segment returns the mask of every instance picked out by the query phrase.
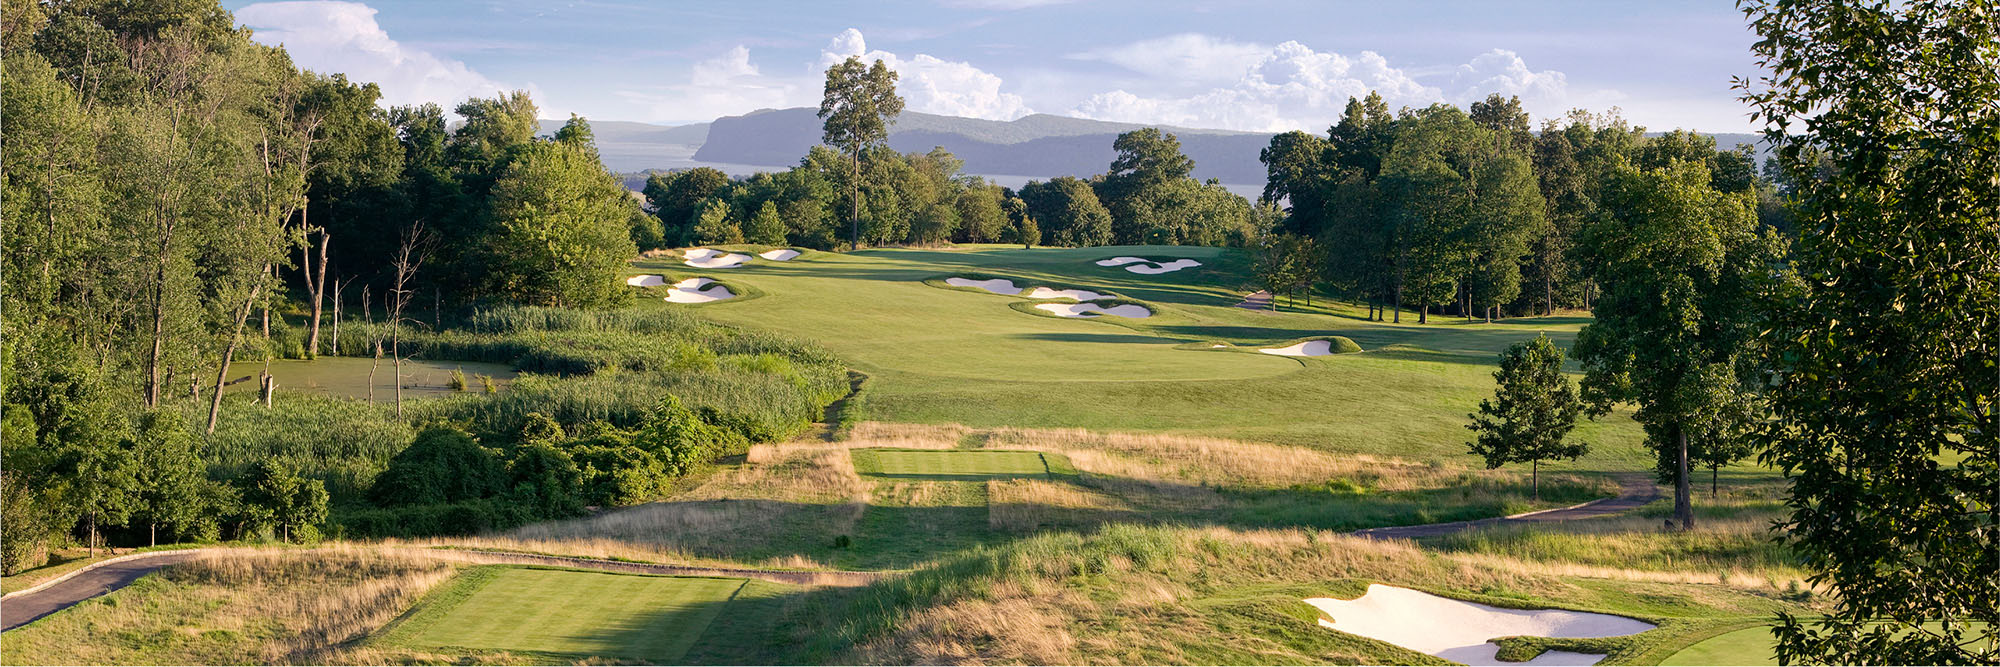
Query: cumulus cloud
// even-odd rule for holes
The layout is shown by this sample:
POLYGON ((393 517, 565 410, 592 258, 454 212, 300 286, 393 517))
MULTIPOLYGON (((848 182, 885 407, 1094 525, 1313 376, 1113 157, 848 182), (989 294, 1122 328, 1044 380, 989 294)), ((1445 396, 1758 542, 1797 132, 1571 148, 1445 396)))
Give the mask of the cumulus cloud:
POLYGON ((1531 69, 1516 52, 1496 48, 1448 71, 1449 82, 1435 87, 1371 50, 1352 56, 1316 50, 1293 40, 1248 55, 1247 45, 1196 35, 1177 35, 1072 56, 1115 63, 1162 80, 1174 79, 1176 72, 1191 72, 1182 78, 1229 79, 1197 92, 1147 96, 1121 89, 1089 96, 1071 110, 1071 114, 1093 119, 1257 131, 1322 130, 1338 120, 1348 99, 1363 97, 1372 91, 1380 94, 1391 108, 1424 106, 1439 102, 1465 104, 1493 93, 1521 97, 1525 108, 1540 118, 1559 114, 1582 99, 1602 99, 1603 94, 1573 95, 1563 72, 1531 69), (1197 60, 1206 57, 1240 67, 1233 75, 1219 65, 1205 69, 1197 60))
POLYGON ((1525 108, 1533 109, 1563 104, 1568 98, 1568 85, 1564 73, 1552 70, 1532 71, 1517 53, 1497 48, 1480 55, 1455 69, 1451 88, 1457 92, 1453 101, 1464 102, 1481 99, 1492 93, 1521 97, 1525 108))
POLYGON ((1375 52, 1365 51, 1352 58, 1331 52, 1318 52, 1298 42, 1289 41, 1267 49, 1231 85, 1188 96, 1146 98, 1121 89, 1091 96, 1073 110, 1079 116, 1098 119, 1262 131, 1323 128, 1339 115, 1348 98, 1365 96, 1370 90, 1380 92, 1391 106, 1427 104, 1441 98, 1439 89, 1422 84, 1375 52))
POLYGON ((325 73, 344 72, 351 80, 377 83, 383 92, 382 105, 387 106, 434 102, 448 110, 470 97, 491 97, 503 91, 526 88, 543 108, 543 116, 556 117, 533 85, 511 85, 490 79, 460 62, 400 44, 376 23, 376 10, 362 3, 327 0, 257 3, 235 11, 236 20, 254 31, 253 40, 269 45, 282 45, 300 67, 325 73))
POLYGON ((1236 80, 1271 52, 1271 47, 1263 44, 1238 42, 1197 33, 1183 33, 1110 47, 1103 47, 1068 55, 1071 59, 1108 62, 1145 75, 1206 83, 1228 83, 1236 80))
POLYGON ((898 73, 898 91, 905 99, 907 109, 921 112, 997 120, 1013 120, 1032 113, 1019 95, 1000 91, 1004 80, 967 62, 947 61, 924 53, 905 58, 885 50, 869 50, 860 30, 849 28, 831 39, 821 55, 818 66, 821 71, 850 57, 859 56, 865 61, 880 60, 898 73))

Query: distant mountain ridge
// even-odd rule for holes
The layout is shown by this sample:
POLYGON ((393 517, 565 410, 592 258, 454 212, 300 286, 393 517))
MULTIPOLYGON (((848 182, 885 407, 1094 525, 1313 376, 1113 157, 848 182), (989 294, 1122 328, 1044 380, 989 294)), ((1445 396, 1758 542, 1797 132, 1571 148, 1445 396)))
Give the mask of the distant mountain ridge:
MULTIPOLYGON (((905 111, 891 128, 888 145, 901 152, 925 152, 940 146, 965 161, 965 173, 1046 179, 1061 176, 1086 177, 1106 171, 1115 154, 1111 145, 1119 133, 1155 126, 1178 136, 1185 153, 1195 161, 1194 178, 1260 187, 1267 173, 1257 156, 1275 134, 1102 121, 1035 113, 1009 122, 905 111)), ((608 168, 621 173, 684 168, 706 163, 734 166, 733 174, 748 168, 782 169, 795 164, 812 147, 820 144, 823 129, 815 108, 764 109, 703 123, 669 126, 623 121, 590 121, 602 156, 608 168)), ((1740 143, 1758 144, 1762 135, 1742 133, 1714 133, 1719 148, 1728 149, 1740 143)), ((540 133, 551 136, 566 120, 542 120, 540 133)))

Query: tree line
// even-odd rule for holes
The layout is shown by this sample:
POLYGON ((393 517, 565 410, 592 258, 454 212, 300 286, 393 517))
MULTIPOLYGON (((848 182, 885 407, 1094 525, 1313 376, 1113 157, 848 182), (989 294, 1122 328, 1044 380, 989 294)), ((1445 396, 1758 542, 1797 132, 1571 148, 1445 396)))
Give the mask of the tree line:
POLYGON ((1399 322, 1407 309, 1425 324, 1434 308, 1469 318, 1551 313, 1560 308, 1588 308, 1596 302, 1601 287, 1585 267, 1593 260, 1581 237, 1588 222, 1605 213, 1622 170, 1655 170, 1680 162, 1705 169, 1705 187, 1746 204, 1762 227, 1784 229, 1781 186, 1759 174, 1751 146, 1719 151, 1712 137, 1679 130, 1651 139, 1616 115, 1574 111, 1534 131, 1518 99, 1493 95, 1464 109, 1444 104, 1392 112, 1376 93, 1350 100, 1339 121, 1323 136, 1297 131, 1278 134, 1260 155, 1269 173, 1263 199, 1283 206, 1284 215, 1273 234, 1261 241, 1267 285, 1282 291, 1323 288, 1368 304, 1371 318, 1399 322))
POLYGON ((1074 247, 1125 244, 1247 246, 1276 218, 1274 209, 1260 210, 1215 182, 1201 183, 1190 176, 1194 163, 1181 152, 1177 137, 1150 127, 1121 134, 1114 141, 1116 156, 1106 172, 1086 179, 1068 176, 1027 183, 1017 191, 962 172, 963 162, 940 147, 925 153, 899 153, 886 146, 887 129, 903 106, 894 89, 895 74, 879 62, 869 65, 854 57, 829 69, 823 116, 826 145, 813 147, 792 169, 735 180, 714 167, 648 174, 643 193, 654 220, 635 224, 632 237, 642 249, 729 243, 788 245, 826 250, 867 245, 935 245, 949 243, 1012 243, 1074 247))

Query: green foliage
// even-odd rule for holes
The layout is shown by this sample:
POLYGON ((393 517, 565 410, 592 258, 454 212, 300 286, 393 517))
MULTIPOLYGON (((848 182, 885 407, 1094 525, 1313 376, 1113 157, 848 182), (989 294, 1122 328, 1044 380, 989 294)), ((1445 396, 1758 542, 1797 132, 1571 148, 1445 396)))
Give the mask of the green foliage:
POLYGON ((786 229, 784 223, 780 217, 776 206, 773 202, 767 201, 758 208, 757 212, 750 220, 744 232, 745 239, 750 243, 776 246, 786 244, 786 229))
POLYGON ((1760 297, 1768 293, 1782 246, 1770 232, 1759 233, 1749 193, 1727 194, 1712 190, 1705 165, 1675 161, 1667 169, 1642 172, 1627 168, 1615 172, 1601 203, 1605 212, 1585 228, 1580 245, 1592 278, 1605 289, 1595 305, 1596 320, 1579 334, 1575 350, 1586 371, 1582 394, 1593 416, 1606 414, 1614 402, 1632 402, 1640 406, 1633 418, 1645 426, 1662 481, 1675 481, 1678 521, 1685 526, 1693 521, 1687 471, 1691 453, 1742 432, 1747 426, 1714 422, 1719 418, 1744 412, 1720 407, 1745 400, 1737 395, 1748 391, 1751 346, 1762 315, 1760 297))
POLYGON ((259 510, 262 517, 281 533, 282 538, 288 541, 296 537, 305 542, 317 539, 319 526, 326 521, 328 509, 328 495, 323 483, 318 480, 301 477, 292 465, 281 460, 269 460, 258 465, 247 480, 248 486, 243 497, 245 503, 259 510))
POLYGON ((520 506, 535 516, 553 518, 572 516, 581 512, 584 505, 582 471, 569 453, 548 443, 533 442, 516 446, 506 468, 512 479, 512 490, 507 496, 509 502, 520 506))
POLYGON ((861 240, 859 209, 861 205, 860 162, 862 153, 887 141, 887 127, 903 110, 905 101, 894 91, 898 75, 879 59, 868 66, 857 56, 852 56, 827 69, 823 99, 817 115, 824 121, 823 143, 839 149, 849 157, 848 183, 852 231, 851 243, 858 249, 861 240))
POLYGON ((731 216, 732 212, 728 203, 721 199, 710 199, 702 205, 691 224, 692 232, 692 241, 697 244, 735 244, 744 242, 743 233, 731 216))
POLYGON ((431 427, 420 432, 410 444, 389 461, 387 468, 375 479, 369 495, 374 502, 386 506, 440 504, 485 498, 505 488, 508 481, 503 464, 497 452, 480 446, 471 434, 451 427, 431 427))
POLYGON ((1568 377, 1562 372, 1564 354, 1545 335, 1528 342, 1514 344, 1500 355, 1500 369, 1494 373, 1497 386, 1494 400, 1481 400, 1478 413, 1467 415, 1474 421, 1466 427, 1478 434, 1469 451, 1484 457, 1488 468, 1497 468, 1507 463, 1528 462, 1535 466, 1535 495, 1539 501, 1538 469, 1540 461, 1563 458, 1576 459, 1589 451, 1587 443, 1566 441, 1582 408, 1568 377))
POLYGON ((489 213, 497 232, 491 242, 489 276, 496 294, 522 304, 597 307, 618 303, 625 295, 612 276, 635 251, 629 232, 630 213, 636 206, 613 175, 605 171, 594 155, 562 143, 537 143, 524 148, 494 184, 489 213))
POLYGON ((1077 247, 1108 245, 1112 242, 1112 218, 1088 183, 1073 177, 1064 176, 1046 182, 1031 181, 1021 189, 1021 198, 1026 204, 1026 216, 1034 220, 1039 232, 1046 235, 1050 245, 1077 247))
POLYGON ((1821 620, 1785 617, 1776 630, 1778 657, 1794 663, 1985 664, 2000 662, 1999 536, 1993 490, 2000 487, 2000 341, 1994 334, 2000 287, 2000 159, 2000 16, 1991 2, 1842 3, 1801 0, 1744 2, 1743 7, 1761 40, 1753 48, 1768 76, 1741 85, 1767 130, 1790 195, 1798 242, 1792 265, 1800 279, 1783 293, 1769 334, 1773 422, 1762 436, 1771 446, 1764 461, 1783 470, 1790 482, 1790 517, 1780 525, 1838 602, 1821 620))

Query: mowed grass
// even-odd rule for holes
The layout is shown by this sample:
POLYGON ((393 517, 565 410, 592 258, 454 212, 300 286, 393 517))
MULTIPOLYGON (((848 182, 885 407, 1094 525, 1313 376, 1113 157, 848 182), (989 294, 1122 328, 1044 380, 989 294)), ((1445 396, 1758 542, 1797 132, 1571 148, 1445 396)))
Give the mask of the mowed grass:
POLYGON ((856 449, 851 452, 856 473, 881 477, 912 479, 960 480, 1006 479, 1024 477, 1048 477, 1068 468, 1065 462, 1051 465, 1044 454, 1032 451, 978 450, 856 449))
MULTIPOLYGON (((1318 449, 1477 465, 1466 449, 1466 414, 1492 393, 1496 355, 1510 344, 1544 334, 1567 346, 1589 317, 1514 318, 1488 325, 1434 315, 1426 326, 1407 313, 1402 324, 1368 322, 1361 307, 1322 300, 1273 314, 1232 307, 1253 289, 1247 252, 1220 248, 1145 246, 1021 250, 1011 246, 974 246, 951 249, 879 249, 848 253, 813 253, 789 262, 754 261, 738 269, 712 271, 765 292, 765 298, 703 309, 704 317, 811 338, 869 375, 869 419, 892 422, 1188 434, 1306 446, 1318 449), (962 274, 1007 277, 1022 285, 1113 292, 1158 306, 1155 317, 1078 319, 1030 316, 1009 307, 1023 298, 925 285, 925 279, 962 274), (1330 334, 1347 337, 1365 348, 1363 353, 1304 359, 1221 350, 1176 349, 1188 343, 1212 341, 1246 349, 1330 334), (1150 276, 1093 264, 1094 260, 1122 255, 1197 259, 1202 267, 1150 276)), ((1637 427, 1624 412, 1581 425, 1574 436, 1594 446, 1591 455, 1553 467, 1572 471, 1628 470, 1651 464, 1637 427)), ((685 271, 677 258, 635 261, 635 272, 685 271)), ((653 300, 640 307, 675 307, 653 300)))
POLYGON ((629 659, 659 664, 677 663, 697 643, 714 620, 748 583, 745 579, 655 576, 516 567, 485 567, 469 569, 388 630, 379 641, 385 644, 418 649, 468 649, 476 651, 503 651, 560 657, 629 659))
POLYGON ((1771 626, 1761 625, 1727 632, 1698 642, 1666 658, 1660 664, 1666 666, 1701 665, 1777 665, 1771 626))

